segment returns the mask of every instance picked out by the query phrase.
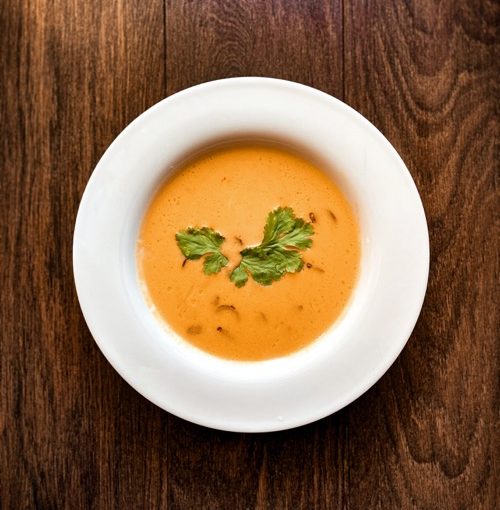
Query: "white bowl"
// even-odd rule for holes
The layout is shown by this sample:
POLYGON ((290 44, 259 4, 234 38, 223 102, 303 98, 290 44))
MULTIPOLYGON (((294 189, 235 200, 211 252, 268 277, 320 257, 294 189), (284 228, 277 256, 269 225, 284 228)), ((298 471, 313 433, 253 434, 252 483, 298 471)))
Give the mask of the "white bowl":
POLYGON ((74 233, 73 255, 75 282, 82 310, 92 335, 106 357, 126 381, 156 405, 188 421, 223 430, 256 432, 286 429, 315 421, 344 407, 370 388, 392 364, 404 346, 419 315, 427 285, 429 258, 428 232, 423 207, 412 178, 397 152, 378 130, 361 115, 337 99, 301 84, 266 78, 236 78, 207 83, 182 91, 160 102, 133 121, 112 143, 94 170, 81 201, 74 233), (360 223, 362 250, 361 271, 356 289, 342 317, 312 345, 289 356, 262 362, 225 361, 195 348, 177 336, 148 308, 137 273, 135 251, 140 223, 148 203, 161 181, 175 168, 176 163, 197 150, 223 140, 258 137, 288 143, 305 150, 342 188, 355 208, 360 223))

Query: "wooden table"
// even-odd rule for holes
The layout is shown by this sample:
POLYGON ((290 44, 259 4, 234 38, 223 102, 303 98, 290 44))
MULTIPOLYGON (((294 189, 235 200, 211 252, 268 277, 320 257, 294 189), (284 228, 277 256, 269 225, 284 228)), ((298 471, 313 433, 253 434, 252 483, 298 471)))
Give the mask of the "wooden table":
POLYGON ((5 509, 252 509, 490 509, 499 508, 498 473, 498 314, 495 309, 499 223, 495 180, 498 176, 498 146, 499 8, 495 1, 233 0, 108 0, 4 0, 0 12, 1 217, 0 508, 5 509), (87 180, 106 147, 134 117, 169 94, 208 80, 245 75, 280 77, 310 85, 340 98, 371 120, 393 143, 409 167, 423 199, 430 229, 431 267, 428 292, 420 319, 404 352, 379 383, 357 401, 335 415, 299 429, 262 435, 225 433, 193 425, 164 412, 139 395, 120 378, 98 350, 82 318, 73 285, 71 251, 74 217, 87 180))

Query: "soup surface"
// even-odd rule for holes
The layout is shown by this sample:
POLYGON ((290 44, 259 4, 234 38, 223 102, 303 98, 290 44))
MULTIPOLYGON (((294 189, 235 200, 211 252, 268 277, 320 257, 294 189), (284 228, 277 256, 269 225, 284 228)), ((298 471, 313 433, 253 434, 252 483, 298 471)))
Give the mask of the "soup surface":
POLYGON ((148 298, 162 317, 179 335, 192 344, 219 357, 241 360, 262 360, 289 354, 313 342, 339 317, 349 299, 357 277, 360 258, 359 231, 353 211, 340 190, 330 178, 307 160, 281 147, 255 143, 221 146, 186 163, 162 186, 152 200, 142 223, 138 244, 139 273, 144 282, 148 298), (267 215, 278 207, 290 207, 297 217, 311 223, 314 229, 311 247, 300 251, 304 264, 302 270, 289 274, 267 286, 259 284, 250 276, 245 285, 239 288, 230 280, 231 271, 239 264, 243 247, 261 244, 267 215), (203 271, 203 260, 186 260, 176 241, 176 234, 189 227, 210 227, 225 237, 220 250, 230 262, 216 274, 206 275, 203 271))

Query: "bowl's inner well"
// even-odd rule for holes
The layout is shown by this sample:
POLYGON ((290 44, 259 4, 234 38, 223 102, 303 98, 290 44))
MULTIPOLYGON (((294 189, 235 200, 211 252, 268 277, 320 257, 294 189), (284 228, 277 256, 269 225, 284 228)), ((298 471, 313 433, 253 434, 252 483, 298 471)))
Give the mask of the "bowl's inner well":
POLYGON ((262 360, 286 355, 308 345, 326 331, 345 309, 357 280, 360 262, 360 243, 358 223, 352 207, 333 178, 294 149, 281 144, 242 140, 215 146, 179 164, 155 194, 142 221, 137 251, 139 276, 148 302, 161 318, 180 336, 195 346, 219 357, 240 360, 262 360), (257 246, 263 241, 265 220, 277 230, 275 242, 265 251, 246 253, 245 248, 257 246), (199 260, 188 260, 180 248, 191 249, 193 243, 204 243, 205 253, 195 253, 199 260), (207 235, 221 234, 219 247, 207 235), (210 275, 204 274, 204 266, 213 260, 217 266, 207 266, 210 275), (186 231, 190 227, 211 229, 186 231), (180 243, 176 243, 176 235, 182 235, 180 243), (238 282, 234 276, 238 274, 244 279, 238 282))

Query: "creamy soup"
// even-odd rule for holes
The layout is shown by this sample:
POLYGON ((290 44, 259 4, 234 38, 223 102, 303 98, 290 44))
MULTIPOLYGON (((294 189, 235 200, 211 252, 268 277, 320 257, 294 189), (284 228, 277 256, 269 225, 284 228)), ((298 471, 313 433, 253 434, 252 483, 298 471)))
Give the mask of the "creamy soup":
MULTIPOLYGON (((138 243, 139 272, 149 301, 169 326, 188 342, 216 356, 239 360, 262 360, 287 355, 311 343, 327 330, 343 311, 356 283, 360 260, 359 230, 352 208, 336 184, 324 173, 309 161, 281 147, 255 143, 221 146, 185 163, 156 193, 144 217, 138 243), (241 273, 249 278, 240 288, 230 279, 232 271, 241 262, 243 248, 261 244, 268 214, 280 207, 292 209, 295 216, 308 222, 303 227, 315 231, 310 237, 312 245, 308 248, 283 247, 299 253, 291 256, 302 258, 302 266, 267 285, 257 282, 250 273, 241 273), (187 260, 180 248, 175 236, 190 227, 207 227, 224 238, 220 245, 221 260, 227 260, 227 264, 214 274, 204 274, 204 257, 197 260, 187 260)), ((266 266, 273 271, 272 262, 266 266)))

